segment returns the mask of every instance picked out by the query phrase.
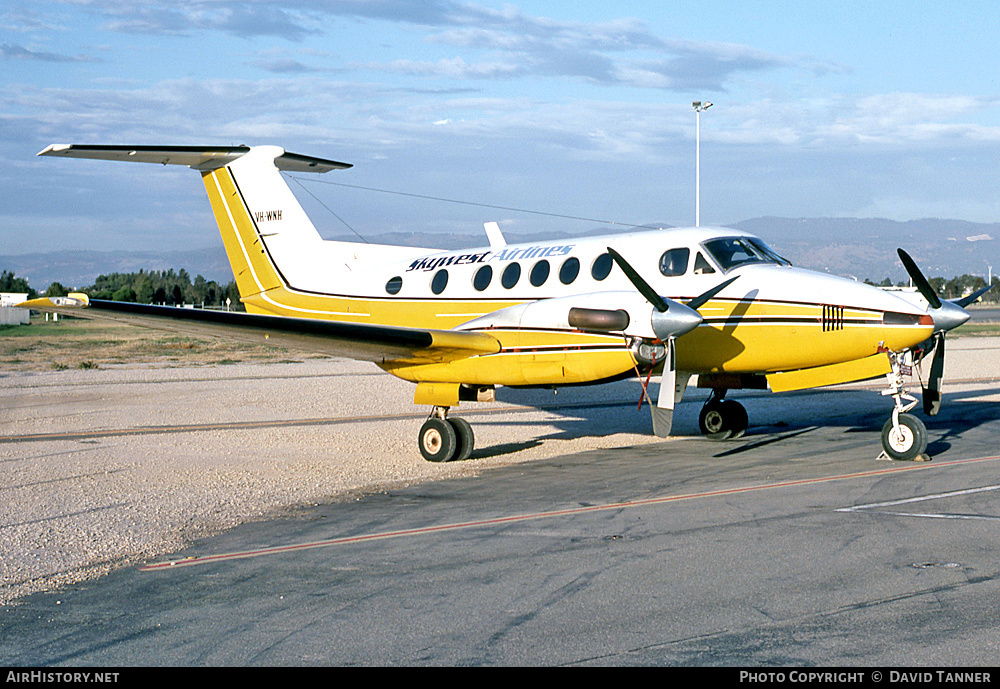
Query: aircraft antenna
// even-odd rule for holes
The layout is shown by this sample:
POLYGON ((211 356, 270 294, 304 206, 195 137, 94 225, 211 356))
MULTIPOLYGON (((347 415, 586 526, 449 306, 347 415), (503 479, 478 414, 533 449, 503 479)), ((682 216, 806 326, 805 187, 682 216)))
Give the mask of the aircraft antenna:
MULTIPOLYGON (((569 215, 519 208, 459 200, 405 192, 370 187, 337 182, 320 179, 303 178, 305 181, 367 191, 370 191, 419 199, 451 203, 491 209, 530 214, 563 219, 574 220, 639 229, 664 229, 656 226, 644 225, 569 215)), ((300 178, 290 177, 298 182, 300 178)))
POLYGON ((289 175, 285 175, 290 179, 295 180, 298 185, 325 209, 345 226, 365 243, 370 243, 366 238, 359 233, 342 218, 325 204, 314 194, 306 187, 304 186, 299 178, 289 175))

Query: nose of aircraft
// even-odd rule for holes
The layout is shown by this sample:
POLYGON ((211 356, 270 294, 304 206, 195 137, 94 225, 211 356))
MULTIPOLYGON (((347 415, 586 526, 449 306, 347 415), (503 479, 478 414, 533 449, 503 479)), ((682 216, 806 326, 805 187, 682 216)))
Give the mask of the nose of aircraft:
POLYGON ((947 301, 942 301, 940 307, 930 309, 929 312, 934 322, 935 332, 941 332, 953 329, 967 322, 971 316, 968 311, 954 303, 947 301))

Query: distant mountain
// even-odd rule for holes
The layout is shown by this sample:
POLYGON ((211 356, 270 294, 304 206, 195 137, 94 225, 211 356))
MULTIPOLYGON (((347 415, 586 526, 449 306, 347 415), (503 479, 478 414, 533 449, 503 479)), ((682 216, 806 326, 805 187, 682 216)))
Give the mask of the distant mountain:
MULTIPOLYGON (((880 219, 763 217, 739 222, 732 226, 761 236, 777 251, 801 267, 879 282, 888 276, 894 282, 905 281, 906 275, 897 257, 896 248, 901 246, 911 254, 928 277, 953 277, 967 273, 985 275, 990 264, 1000 273, 1000 223, 984 224, 955 220, 927 219, 903 222, 880 219)), ((207 279, 225 283, 234 279, 221 243, 218 247, 193 251, 131 252, 64 251, 60 252, 0 256, 0 269, 11 270, 37 290, 43 291, 56 280, 69 288, 92 285, 99 274, 185 268, 192 277, 201 274, 207 279)), ((372 243, 447 249, 480 247, 488 245, 485 233, 470 235, 424 233, 387 233, 366 238, 372 243)), ((596 228, 576 234, 557 232, 506 235, 509 242, 529 242, 638 231, 642 228, 617 227, 612 229, 596 228)), ((356 236, 339 236, 330 238, 346 241, 359 241, 356 236)), ((647 223, 649 228, 670 227, 660 223, 647 223)))
POLYGON ((889 276, 895 283, 906 279, 906 273, 898 259, 896 249, 901 247, 911 255, 928 277, 953 277, 964 274, 986 275, 990 265, 1000 271, 1000 223, 984 224, 958 220, 926 219, 903 222, 880 219, 828 218, 795 219, 768 217, 743 221, 733 226, 762 237, 777 251, 797 265, 838 275, 851 275, 859 279, 870 278, 878 282, 889 276))

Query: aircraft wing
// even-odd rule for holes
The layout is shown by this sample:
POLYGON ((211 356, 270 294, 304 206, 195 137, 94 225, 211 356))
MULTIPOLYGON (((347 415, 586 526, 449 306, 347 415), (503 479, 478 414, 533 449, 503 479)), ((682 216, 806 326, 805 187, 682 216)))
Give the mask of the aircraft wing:
POLYGON ((17 307, 94 319, 108 320, 197 337, 219 338, 251 344, 272 345, 302 351, 380 363, 387 362, 421 364, 446 362, 500 351, 500 343, 490 335, 471 332, 421 329, 273 316, 200 309, 194 309, 89 299, 85 294, 75 293, 67 297, 39 298, 22 303, 17 307))

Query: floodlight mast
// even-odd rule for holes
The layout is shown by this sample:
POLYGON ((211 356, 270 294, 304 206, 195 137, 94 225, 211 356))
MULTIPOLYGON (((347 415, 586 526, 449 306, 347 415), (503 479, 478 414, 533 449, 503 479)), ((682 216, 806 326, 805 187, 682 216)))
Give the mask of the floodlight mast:
POLYGON ((712 102, 693 101, 692 106, 696 113, 696 211, 695 226, 700 228, 700 113, 713 106, 712 102))

